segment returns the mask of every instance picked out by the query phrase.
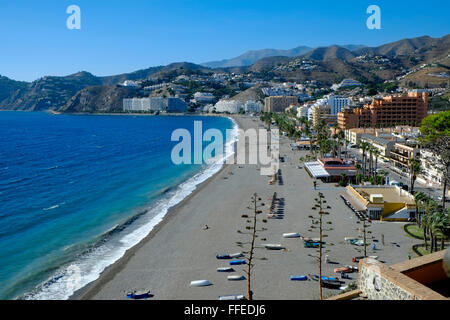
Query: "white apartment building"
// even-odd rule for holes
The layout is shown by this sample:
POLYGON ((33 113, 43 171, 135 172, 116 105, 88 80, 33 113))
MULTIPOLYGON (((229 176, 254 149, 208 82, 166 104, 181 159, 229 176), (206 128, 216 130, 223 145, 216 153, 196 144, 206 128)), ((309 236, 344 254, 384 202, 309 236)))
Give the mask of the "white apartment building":
POLYGON ((244 111, 249 113, 253 112, 255 113, 259 113, 263 111, 264 107, 264 106, 261 102, 252 100, 250 100, 246 102, 244 106, 244 111))
POLYGON ((297 108, 297 116, 298 118, 307 117, 308 115, 309 106, 303 105, 305 106, 301 106, 297 108))
POLYGON ((442 169, 437 166, 435 159, 439 156, 430 150, 424 149, 420 149, 420 157, 422 168, 422 173, 417 179, 419 182, 431 185, 435 184, 439 185, 443 185, 443 173, 442 169))
POLYGON ((194 98, 197 103, 206 103, 206 104, 214 102, 215 98, 213 94, 212 93, 204 92, 197 92, 194 94, 194 98))
POLYGON ((330 114, 335 115, 336 115, 343 110, 342 109, 350 104, 350 99, 332 95, 328 97, 327 103, 330 107, 330 114))
POLYGON ((229 100, 220 100, 220 101, 216 103, 214 107, 215 107, 216 112, 223 113, 221 112, 238 113, 241 109, 244 110, 244 105, 241 101, 229 100))
POLYGON ((123 110, 126 111, 162 111, 167 109, 167 99, 160 97, 149 97, 147 98, 141 98, 123 99, 123 110))

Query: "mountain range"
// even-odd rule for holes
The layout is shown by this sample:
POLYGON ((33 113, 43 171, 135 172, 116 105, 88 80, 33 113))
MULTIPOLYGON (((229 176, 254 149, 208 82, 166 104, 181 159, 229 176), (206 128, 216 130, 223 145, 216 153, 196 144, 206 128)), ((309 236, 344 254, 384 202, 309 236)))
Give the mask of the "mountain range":
MULTIPOLYGON (((249 66, 262 59, 265 58, 278 56, 291 57, 301 56, 307 54, 315 49, 310 47, 304 46, 300 46, 295 48, 287 50, 268 49, 256 50, 248 51, 241 55, 237 57, 229 59, 225 59, 220 61, 214 61, 200 64, 203 66, 211 68, 219 68, 240 67, 249 66)), ((341 47, 351 51, 359 50, 365 47, 364 45, 344 45, 339 47, 341 47)))
POLYGON ((117 85, 126 80, 148 80, 157 79, 171 81, 179 75, 186 75, 198 73, 209 74, 219 71, 242 73, 252 72, 264 78, 276 77, 290 81, 317 80, 327 85, 340 81, 344 78, 352 78, 365 83, 377 83, 393 79, 408 70, 414 70, 424 64, 434 63, 440 68, 450 68, 450 34, 440 38, 422 37, 402 40, 376 47, 366 47, 359 45, 338 46, 334 45, 328 47, 312 48, 303 46, 288 50, 266 50, 250 51, 236 58, 200 65, 186 62, 176 63, 165 66, 158 66, 118 75, 99 77, 84 71, 64 77, 47 76, 32 82, 16 81, 0 75, 0 109, 37 111, 46 110, 59 110, 67 112, 113 111, 120 107, 121 99, 136 94, 117 85), (310 70, 301 67, 304 60, 314 65, 314 69, 310 70))

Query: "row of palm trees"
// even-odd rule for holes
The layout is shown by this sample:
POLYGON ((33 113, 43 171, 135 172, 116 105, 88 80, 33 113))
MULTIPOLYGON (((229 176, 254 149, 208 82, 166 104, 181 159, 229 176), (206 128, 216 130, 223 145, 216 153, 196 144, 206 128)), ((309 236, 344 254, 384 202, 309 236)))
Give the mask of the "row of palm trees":
POLYGON ((428 250, 428 238, 430 241, 430 252, 432 253, 439 250, 444 250, 445 241, 450 235, 450 219, 448 214, 448 210, 445 210, 437 204, 434 200, 430 198, 422 192, 417 192, 414 194, 417 207, 418 218, 417 221, 418 226, 423 230, 423 234, 425 249, 428 250), (438 246, 438 240, 440 237, 440 249, 438 246))

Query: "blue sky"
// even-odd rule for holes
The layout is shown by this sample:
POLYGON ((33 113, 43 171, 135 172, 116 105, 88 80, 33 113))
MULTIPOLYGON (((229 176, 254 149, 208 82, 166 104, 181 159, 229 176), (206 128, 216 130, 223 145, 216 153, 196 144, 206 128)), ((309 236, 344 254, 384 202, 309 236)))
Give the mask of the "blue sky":
POLYGON ((198 63, 235 57, 248 50, 269 48, 288 49, 301 45, 314 47, 335 44, 360 44, 375 46, 402 39, 425 35, 439 37, 450 33, 450 2, 442 0, 378 1, 374 0, 334 1, 275 0, 127 0, 44 0, 38 1, 0 0, 0 74, 16 80, 32 81, 45 75, 66 75, 84 70, 100 76, 129 72, 153 66, 182 61, 198 63), (377 4, 381 8, 382 30, 369 30, 366 26, 367 6, 377 4), (66 25, 67 15, 66 8, 73 3, 81 8, 81 30, 67 30, 66 25))

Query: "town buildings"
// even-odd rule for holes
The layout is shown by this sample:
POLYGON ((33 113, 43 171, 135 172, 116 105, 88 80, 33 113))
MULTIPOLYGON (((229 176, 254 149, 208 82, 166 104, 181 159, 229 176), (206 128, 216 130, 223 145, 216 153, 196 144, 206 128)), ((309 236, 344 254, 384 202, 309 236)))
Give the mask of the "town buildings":
POLYGON ((291 104, 298 105, 298 97, 294 96, 272 96, 270 97, 266 97, 265 100, 264 112, 284 112, 286 108, 290 106, 291 104))
POLYGON ((338 123, 341 129, 368 127, 386 127, 400 125, 420 126, 422 120, 427 116, 428 108, 428 93, 418 90, 411 91, 406 95, 392 95, 374 99, 371 104, 365 105, 361 108, 346 109, 338 113, 338 123))

